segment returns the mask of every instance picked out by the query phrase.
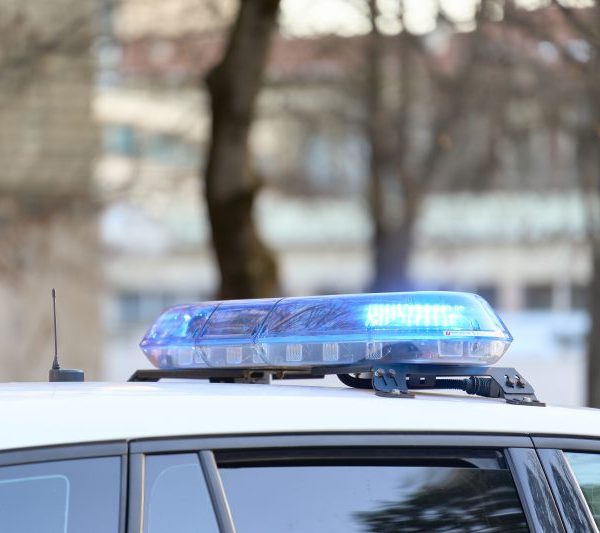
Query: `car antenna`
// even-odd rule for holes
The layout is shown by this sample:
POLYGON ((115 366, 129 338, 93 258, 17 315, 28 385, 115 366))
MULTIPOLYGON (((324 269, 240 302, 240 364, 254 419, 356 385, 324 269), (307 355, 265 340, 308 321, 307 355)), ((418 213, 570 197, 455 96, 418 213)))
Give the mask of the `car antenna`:
POLYGON ((56 292, 53 287, 52 292, 53 318, 54 344, 54 355, 52 365, 49 371, 49 382, 79 382, 84 381, 84 373, 82 370, 74 369, 61 369, 59 364, 58 357, 57 321, 56 306, 56 292))

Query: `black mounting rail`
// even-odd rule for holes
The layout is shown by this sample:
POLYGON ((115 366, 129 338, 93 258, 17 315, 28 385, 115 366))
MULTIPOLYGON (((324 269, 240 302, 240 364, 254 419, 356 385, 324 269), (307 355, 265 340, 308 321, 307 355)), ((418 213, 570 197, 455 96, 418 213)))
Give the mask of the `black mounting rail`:
MULTIPOLYGON (((340 366, 319 366, 298 368, 298 367, 279 367, 228 368, 196 368, 174 369, 146 369, 138 370, 129 378, 129 382, 154 382, 164 379, 207 379, 213 382, 255 382, 270 378, 277 379, 315 379, 322 378, 326 375, 336 374, 340 373, 340 366)), ((342 367, 347 373, 357 373, 365 371, 365 366, 342 367)))
POLYGON ((544 406, 537 398, 533 388, 516 369, 508 367, 473 367, 458 365, 402 364, 394 365, 380 365, 374 368, 371 386, 379 396, 398 397, 411 397, 415 395, 410 390, 442 389, 449 390, 461 390, 474 395, 492 398, 504 398, 507 403, 521 405, 544 406))
POLYGON ((162 379, 204 379, 214 383, 264 383, 272 379, 309 379, 322 378, 326 375, 337 374, 341 381, 350 387, 372 389, 380 396, 400 398, 414 398, 413 390, 461 390, 473 395, 492 398, 503 398, 507 403, 521 405, 544 406, 537 398, 533 388, 516 369, 505 367, 478 367, 458 365, 416 364, 379 364, 381 365, 290 367, 217 368, 159 369, 150 369, 138 370, 129 378, 129 382, 156 382, 162 379))

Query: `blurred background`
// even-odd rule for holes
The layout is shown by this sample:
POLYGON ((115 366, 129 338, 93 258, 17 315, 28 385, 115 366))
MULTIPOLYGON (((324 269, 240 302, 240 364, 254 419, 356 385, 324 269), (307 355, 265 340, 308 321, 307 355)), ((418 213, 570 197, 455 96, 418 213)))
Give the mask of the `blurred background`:
POLYGON ((0 380, 45 380, 53 351, 50 288, 58 292, 59 344, 63 366, 84 368, 88 379, 124 380, 136 369, 149 365, 136 345, 155 317, 170 304, 209 299, 421 289, 476 291, 497 308, 516 340, 503 361, 529 376, 542 400, 565 405, 600 405, 600 6, 592 1, 415 0, 0 0, 0 380))

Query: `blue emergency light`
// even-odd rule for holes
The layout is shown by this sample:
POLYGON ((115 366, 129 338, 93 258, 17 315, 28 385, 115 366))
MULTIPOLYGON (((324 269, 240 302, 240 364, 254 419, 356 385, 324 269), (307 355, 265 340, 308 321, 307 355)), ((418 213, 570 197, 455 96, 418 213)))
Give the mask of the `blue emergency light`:
POLYGON ((473 294, 454 292, 406 292, 399 293, 369 294, 207 302, 173 307, 165 311, 152 326, 141 341, 140 347, 154 366, 163 369, 203 368, 223 368, 353 366, 383 364, 449 364, 487 366, 494 364, 506 351, 513 339, 503 323, 483 298, 473 294))

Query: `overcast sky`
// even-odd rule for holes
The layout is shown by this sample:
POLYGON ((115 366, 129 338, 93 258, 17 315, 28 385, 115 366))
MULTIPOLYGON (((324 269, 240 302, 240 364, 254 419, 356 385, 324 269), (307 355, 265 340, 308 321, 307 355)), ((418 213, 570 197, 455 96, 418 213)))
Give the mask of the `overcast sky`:
MULTIPOLYGON (((366 2, 358 0, 283 0, 282 7, 282 30, 288 34, 303 35, 318 33, 333 33, 350 34, 363 33, 368 31, 368 22, 364 11, 366 2)), ((419 33, 429 31, 434 28, 436 0, 406 0, 407 9, 406 24, 411 32, 419 33)), ((441 0, 440 3, 447 14, 458 20, 472 21, 476 0, 441 0)), ((397 0, 380 0, 380 7, 383 13, 379 27, 392 33, 397 32, 398 27, 394 16, 396 12, 397 0)))
MULTIPOLYGON (((369 32, 369 23, 366 14, 367 4, 366 0, 282 0, 282 8, 281 27, 283 32, 292 35, 312 35, 320 33, 336 33, 348 35, 369 32)), ((413 33, 426 33, 434 28, 438 0, 404 0, 407 8, 406 23, 408 29, 413 33)), ((447 15, 463 25, 463 29, 469 29, 469 23, 473 21, 476 6, 480 0, 439 0, 439 4, 447 15)), ((396 15, 398 0, 377 0, 383 14, 378 22, 380 30, 389 33, 397 33, 399 29, 396 15)), ((515 0, 517 5, 528 8, 535 8, 549 3, 550 0, 515 0)), ((592 4, 594 0, 561 0, 562 3, 579 7, 592 4)))

